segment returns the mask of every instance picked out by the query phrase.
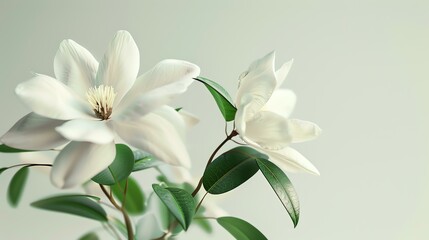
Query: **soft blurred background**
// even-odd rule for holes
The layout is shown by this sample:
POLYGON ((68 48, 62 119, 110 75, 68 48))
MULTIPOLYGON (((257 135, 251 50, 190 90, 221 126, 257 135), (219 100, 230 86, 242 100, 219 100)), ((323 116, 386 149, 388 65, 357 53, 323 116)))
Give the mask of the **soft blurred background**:
MULTIPOLYGON (((297 92, 298 102, 293 117, 318 123, 323 130, 322 136, 314 141, 295 146, 317 166, 321 173, 319 177, 303 174, 289 174, 299 194, 302 209, 300 222, 296 230, 279 201, 260 173, 235 191, 225 194, 218 203, 232 215, 247 220, 257 227, 270 239, 321 240, 353 240, 370 239, 413 240, 429 238, 428 218, 429 214, 429 123, 429 2, 408 0, 356 1, 331 0, 271 1, 109 1, 103 0, 47 1, 0 0, 0 134, 4 133, 22 116, 28 112, 14 94, 15 85, 31 77, 32 71, 53 76, 53 60, 59 44, 63 39, 70 38, 84 46, 100 59, 116 30, 125 29, 131 32, 141 51, 141 74, 162 59, 169 58, 185 59, 201 66, 201 74, 218 82, 234 95, 237 87, 237 78, 251 62, 276 49, 278 66, 294 57, 295 62, 285 85, 297 92)), ((6 190, 14 171, 7 171, 0 176, 0 239, 76 239, 86 231, 99 226, 96 222, 73 216, 33 209, 28 203, 61 191, 51 186, 45 174, 32 170, 21 204, 16 210, 7 205, 6 190)), ((223 122, 215 104, 204 87, 196 83, 173 105, 181 106, 199 116, 202 122, 189 133, 189 150, 193 159, 193 174, 200 176, 209 155, 223 138, 223 122)), ((207 235, 195 226, 179 239, 233 239, 228 233, 214 222, 214 235, 207 235)), ((18 160, 16 155, 0 154, 0 167, 15 164, 18 160)), ((220 197, 208 196, 215 201, 220 197)))

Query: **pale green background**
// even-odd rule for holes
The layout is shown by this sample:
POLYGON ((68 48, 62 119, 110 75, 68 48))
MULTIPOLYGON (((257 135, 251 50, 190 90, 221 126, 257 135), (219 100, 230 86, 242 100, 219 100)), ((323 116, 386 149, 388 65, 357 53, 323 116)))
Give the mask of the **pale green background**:
MULTIPOLYGON (((31 71, 53 75, 53 59, 59 44, 64 38, 71 38, 87 48, 100 60, 116 30, 126 29, 134 36, 141 53, 141 73, 163 58, 178 58, 194 62, 202 68, 202 75, 219 82, 234 96, 239 75, 254 60, 273 50, 277 51, 277 66, 294 57, 295 62, 286 85, 295 91, 299 98, 294 117, 318 123, 323 130, 322 136, 315 141, 295 146, 320 169, 321 177, 301 174, 289 174, 301 198, 302 211, 300 223, 295 230, 277 198, 259 174, 235 191, 227 194, 220 204, 229 212, 254 224, 270 239, 311 240, 349 240, 378 239, 407 240, 428 239, 429 166, 429 77, 429 1, 332 1, 178 1, 33 1, 1 0, 0 5, 0 133, 5 132, 14 122, 28 111, 14 95, 14 87, 31 76, 31 71)), ((11 209, 6 202, 6 186, 12 176, 12 171, 0 175, 0 239, 77 239, 80 234, 98 225, 90 220, 33 209, 28 206, 30 202, 59 191, 50 186, 48 177, 33 170, 19 209, 11 209)), ((201 85, 195 84, 174 106, 182 106, 200 116, 201 122, 189 135, 189 149, 193 159, 194 173, 199 175, 211 151, 223 138, 223 122, 213 101, 201 85)), ((215 224, 215 234, 209 237, 193 226, 183 239, 233 239, 222 229, 215 224)), ((0 154, 0 166, 13 164, 17 161, 15 156, 0 154)))

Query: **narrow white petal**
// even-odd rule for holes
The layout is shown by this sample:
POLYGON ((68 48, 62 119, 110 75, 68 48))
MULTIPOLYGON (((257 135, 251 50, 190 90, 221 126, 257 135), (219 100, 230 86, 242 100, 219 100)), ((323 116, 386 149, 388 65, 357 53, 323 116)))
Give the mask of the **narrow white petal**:
MULTIPOLYGON (((23 152, 18 154, 18 157, 21 162, 29 164, 52 164, 56 156, 57 152, 51 151, 38 151, 34 152, 23 152)), ((37 167, 36 170, 47 175, 50 173, 51 169, 50 167, 37 167)))
POLYGON ((257 113, 254 118, 246 123, 246 129, 244 135, 246 137, 257 143, 260 146, 265 149, 277 150, 285 147, 291 142, 291 138, 290 134, 287 120, 281 116, 272 112, 262 111, 257 113))
POLYGON ((107 51, 102 60, 99 67, 96 78, 97 85, 101 85, 112 86, 117 93, 114 106, 117 106, 120 101, 132 86, 136 79, 139 70, 140 60, 139 51, 135 42, 131 35, 126 31, 118 31, 116 34, 110 44, 107 51))
POLYGON ((295 106, 296 102, 296 96, 294 92, 288 89, 276 89, 273 94, 269 100, 263 108, 263 110, 274 112, 286 118, 288 118, 292 112, 295 106))
POLYGON ((66 120, 80 118, 87 118, 91 119, 94 115, 88 102, 84 100, 68 87, 61 82, 46 75, 37 75, 33 78, 16 86, 15 92, 25 105, 29 107, 33 112, 46 117, 55 119, 66 120))
POLYGON ((277 87, 280 87, 284 82, 290 70, 293 63, 293 59, 285 63, 276 71, 277 87))
POLYGON ((19 160, 25 163, 34 164, 34 163, 39 164, 52 164, 56 156, 57 152, 51 151, 37 151, 33 152, 23 152, 18 154, 19 160))
POLYGON ((239 87, 237 92, 236 103, 238 109, 245 104, 250 104, 249 108, 247 111, 250 117, 262 108, 271 96, 277 84, 276 78, 274 70, 274 64, 275 56, 274 52, 269 54, 251 64, 251 65, 247 71, 243 73, 240 77, 239 87))
POLYGON ((117 110, 112 113, 115 115, 124 118, 134 118, 142 116, 163 105, 167 104, 174 97, 185 92, 189 86, 193 82, 193 78, 198 76, 200 72, 199 67, 189 62, 178 60, 169 59, 162 61, 149 71, 139 77, 133 87, 124 98, 117 110))
POLYGON ((321 130, 319 126, 314 123, 306 121, 295 119, 289 119, 288 122, 288 127, 292 138, 292 142, 295 143, 307 141, 314 139, 320 135, 321 134, 321 130))
POLYGON ((162 230, 160 225, 156 216, 153 212, 146 212, 141 218, 138 222, 136 226, 136 239, 141 240, 149 240, 156 239, 162 236, 165 232, 162 230))
POLYGON ((30 113, 22 118, 7 132, 0 138, 1 142, 7 145, 15 148, 33 150, 45 150, 52 149, 67 143, 69 141, 63 137, 58 133, 54 129, 64 123, 64 121, 60 120, 51 119, 43 117, 34 113, 30 113))
POLYGON ((183 120, 177 112, 175 116, 173 113, 166 113, 168 110, 160 108, 161 110, 150 113, 135 121, 113 122, 116 133, 129 144, 137 148, 152 154, 161 160, 167 163, 186 167, 190 167, 190 159, 184 141, 184 125, 183 120))
POLYGON ((95 120, 76 119, 65 122, 62 126, 56 127, 56 131, 62 135, 63 137, 72 141, 89 142, 99 144, 106 144, 112 142, 114 139, 114 134, 105 121, 95 120))
POLYGON ((86 142, 71 142, 58 155, 53 165, 51 173, 51 180, 54 185, 60 188, 70 188, 81 184, 87 181, 106 168, 113 162, 116 152, 115 145, 113 142, 103 145, 86 142))
POLYGON ((78 94, 85 98, 86 93, 90 87, 95 85, 95 78, 98 67, 98 63, 91 53, 83 47, 78 44, 72 40, 64 40, 60 45, 54 60, 54 69, 56 78, 61 81, 72 89, 78 94))
POLYGON ((280 150, 274 151, 265 151, 269 156, 271 161, 272 161, 285 171, 294 172, 308 172, 316 175, 320 175, 317 169, 310 161, 297 151, 295 149, 288 147, 280 150))

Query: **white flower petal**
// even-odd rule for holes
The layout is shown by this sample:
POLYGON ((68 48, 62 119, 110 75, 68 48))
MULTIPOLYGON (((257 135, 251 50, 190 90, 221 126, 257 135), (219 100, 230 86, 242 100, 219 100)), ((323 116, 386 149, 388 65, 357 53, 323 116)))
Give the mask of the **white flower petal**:
POLYGON ((186 167, 190 167, 190 159, 184 141, 184 125, 183 120, 177 112, 173 110, 168 110, 168 108, 161 108, 158 110, 148 114, 141 118, 135 121, 123 121, 119 122, 113 121, 114 127, 118 135, 129 144, 139 149, 141 149, 153 155, 159 159, 167 163, 186 167))
POLYGON ((92 119, 94 114, 91 109, 89 103, 85 101, 77 95, 69 88, 61 82, 46 75, 36 75, 35 77, 18 85, 15 91, 18 96, 23 102, 26 105, 34 112, 40 115, 50 118, 64 120, 83 118, 92 119))
POLYGON ((294 92, 288 89, 276 89, 273 94, 269 100, 263 108, 263 110, 268 111, 274 112, 286 118, 288 118, 292 112, 295 106, 296 102, 296 96, 294 92))
POLYGON ((106 144, 112 142, 114 139, 114 132, 107 126, 106 121, 94 120, 76 119, 65 122, 62 126, 56 127, 56 131, 62 135, 63 137, 68 139, 72 141, 89 142, 99 144, 106 144))
POLYGON ((86 142, 71 142, 59 153, 53 165, 51 173, 51 180, 54 185, 60 188, 70 188, 81 184, 87 181, 106 168, 113 162, 116 154, 115 144, 113 142, 103 145, 86 142))
POLYGON ((198 117, 191 113, 182 109, 182 110, 179 111, 179 113, 184 121, 187 128, 191 128, 198 124, 200 120, 199 119, 198 117))
POLYGON ((118 31, 111 42, 106 53, 101 62, 96 77, 97 85, 104 85, 113 87, 117 94, 115 100, 114 107, 116 107, 120 101, 132 86, 136 79, 139 70, 140 60, 139 51, 135 42, 131 35, 126 31, 118 31))
POLYGON ((18 154, 19 160, 25 163, 32 164, 39 164, 41 163, 52 164, 56 156, 57 152, 51 151, 37 151, 33 152, 22 152, 18 154))
POLYGON ((244 135, 246 137, 257 143, 260 146, 265 149, 277 150, 286 147, 291 141, 288 125, 288 120, 273 112, 262 111, 257 113, 254 118, 246 123, 246 129, 244 135))
MULTIPOLYGON (((51 151, 39 151, 41 152, 35 151, 37 152, 23 152, 18 154, 19 160, 24 163, 31 164, 52 164, 57 152, 51 151)), ((40 172, 48 175, 50 173, 51 169, 50 167, 41 167, 43 166, 35 168, 35 169, 40 172)))
POLYGON ((277 83, 277 87, 280 87, 282 85, 286 78, 288 74, 293 63, 293 59, 285 63, 276 71, 275 76, 276 74, 277 83))
POLYGON ((136 226, 136 239, 139 240, 149 240, 156 239, 162 236, 165 232, 161 228, 155 214, 152 212, 146 212, 138 222, 136 226))
POLYGON ((98 67, 98 63, 91 53, 83 47, 78 44, 72 40, 64 40, 60 45, 54 60, 54 70, 56 78, 61 81, 72 89, 83 98, 86 98, 86 93, 90 87, 95 86, 95 78, 98 67))
POLYGON ((321 131, 320 127, 314 123, 307 121, 300 120, 296 119, 289 119, 288 121, 288 125, 291 138, 292 138, 292 142, 295 143, 307 141, 314 139, 320 135, 321 131))
POLYGON ((64 138, 60 134, 55 131, 55 127, 56 127, 64 123, 64 121, 60 120, 51 119, 43 117, 34 113, 30 113, 25 116, 18 121, 11 129, 0 138, 1 142, 11 147, 22 149, 35 150, 46 150, 56 148, 70 141, 64 138))
POLYGON ((239 87, 237 94, 236 102, 237 108, 241 108, 243 104, 244 105, 250 104, 247 114, 251 117, 264 106, 271 96, 273 92, 276 87, 277 82, 274 70, 274 62, 275 56, 274 52, 269 54, 251 64, 248 71, 247 71, 240 76, 240 80, 239 87))
POLYGON ((246 126, 247 128, 246 123, 247 119, 244 117, 247 115, 247 111, 249 107, 249 105, 247 104, 245 105, 241 105, 241 107, 237 109, 235 116, 234 123, 235 123, 236 131, 239 133, 240 137, 244 138, 245 136, 246 126))
POLYGON ((271 161, 272 161, 285 171, 294 172, 308 172, 316 175, 320 175, 320 174, 316 167, 308 160, 304 156, 294 149, 289 147, 280 150, 274 151, 265 151, 269 156, 271 161))
POLYGON ((131 118, 137 118, 146 114, 159 107, 168 103, 174 97, 185 92, 190 84, 193 82, 193 78, 198 76, 200 71, 199 67, 189 62, 178 60, 169 59, 162 61, 149 71, 139 77, 133 87, 124 98, 116 111, 114 111, 112 117, 131 118))

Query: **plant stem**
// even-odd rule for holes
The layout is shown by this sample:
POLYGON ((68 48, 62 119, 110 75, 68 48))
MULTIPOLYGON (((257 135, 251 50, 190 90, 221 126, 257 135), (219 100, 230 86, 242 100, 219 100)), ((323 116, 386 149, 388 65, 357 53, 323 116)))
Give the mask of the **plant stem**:
MULTIPOLYGON (((238 135, 238 131, 237 133, 234 129, 226 138, 214 151, 211 155, 206 165, 205 169, 208 167, 213 160, 218 151, 222 148, 223 144, 224 145, 235 136, 238 135)), ((201 177, 196 188, 192 193, 192 195, 194 198, 200 189, 202 185, 203 177, 201 177)))
POLYGON ((13 166, 5 167, 9 169, 10 168, 12 168, 22 166, 32 167, 35 166, 43 166, 52 167, 52 164, 39 164, 33 163, 35 164, 26 163, 22 163, 24 164, 11 165, 13 166))
POLYGON ((103 192, 107 197, 109 200, 115 207, 117 209, 121 212, 124 218, 125 223, 127 230, 128 236, 128 240, 134 240, 134 236, 132 226, 132 224, 129 216, 123 207, 119 206, 116 202, 112 195, 113 194, 110 194, 102 184, 99 184, 103 192))
POLYGON ((195 213, 197 213, 201 205, 208 193, 207 191, 199 202, 197 206, 196 207, 195 213))

